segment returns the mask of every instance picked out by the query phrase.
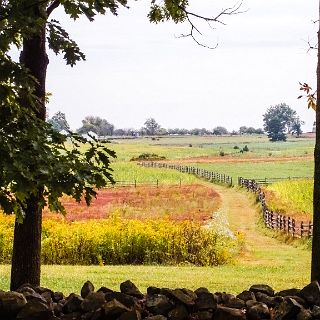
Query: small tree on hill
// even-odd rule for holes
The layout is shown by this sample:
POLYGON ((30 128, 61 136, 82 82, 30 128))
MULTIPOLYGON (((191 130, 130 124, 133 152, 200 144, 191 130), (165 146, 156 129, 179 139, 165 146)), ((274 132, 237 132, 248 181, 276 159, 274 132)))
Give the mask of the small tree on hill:
POLYGON ((114 129, 114 125, 110 123, 105 119, 103 119, 99 117, 92 116, 88 116, 83 120, 82 121, 82 127, 76 131, 80 134, 85 134, 90 132, 94 132, 99 137, 105 136, 109 136, 113 135, 114 129))
POLYGON ((57 132, 66 131, 70 130, 70 127, 66 119, 66 118, 65 114, 59 111, 60 112, 55 113, 47 122, 53 127, 53 129, 57 131, 57 132))
POLYGON ((149 118, 145 121, 144 126, 145 124, 145 130, 147 135, 151 135, 152 136, 156 134, 161 127, 160 126, 156 121, 154 118, 149 118))
POLYGON ((277 105, 269 107, 263 117, 264 124, 264 128, 268 135, 270 141, 286 141, 287 135, 286 137, 286 132, 289 132, 291 127, 294 122, 296 118, 296 112, 284 103, 282 103, 277 105))
POLYGON ((224 127, 220 126, 218 126, 214 128, 213 131, 213 135, 224 135, 228 134, 228 130, 224 127))

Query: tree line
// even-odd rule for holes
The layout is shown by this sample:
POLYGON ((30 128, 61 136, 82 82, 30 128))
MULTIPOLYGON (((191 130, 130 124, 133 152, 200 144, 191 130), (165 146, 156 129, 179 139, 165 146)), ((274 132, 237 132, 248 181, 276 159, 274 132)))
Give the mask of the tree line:
MULTIPOLYGON (((187 135, 201 136, 208 135, 214 135, 218 136, 223 135, 265 134, 266 133, 271 141, 286 141, 288 134, 294 134, 298 136, 302 135, 302 130, 301 125, 305 123, 298 117, 296 112, 284 103, 269 107, 263 117, 264 129, 244 126, 240 126, 239 130, 234 130, 230 131, 222 126, 217 126, 212 129, 200 128, 187 129, 185 128, 171 128, 167 129, 162 127, 154 118, 148 118, 140 129, 128 128, 117 128, 110 122, 97 116, 86 116, 82 121, 82 126, 75 131, 80 135, 93 134, 100 138, 114 136, 122 137, 131 136, 148 136, 187 135)), ((46 121, 58 132, 70 131, 70 127, 66 119, 65 114, 59 111, 46 121)))

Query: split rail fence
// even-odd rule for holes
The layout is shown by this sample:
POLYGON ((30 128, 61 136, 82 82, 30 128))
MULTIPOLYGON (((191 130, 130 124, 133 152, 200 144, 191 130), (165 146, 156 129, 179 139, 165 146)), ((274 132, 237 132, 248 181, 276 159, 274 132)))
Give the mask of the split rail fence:
POLYGON ((261 205, 262 209, 263 217, 266 227, 276 230, 280 230, 285 232, 293 237, 299 238, 308 237, 312 236, 313 229, 313 225, 311 221, 299 221, 289 216, 282 215, 278 213, 274 212, 268 208, 266 201, 265 195, 260 186, 255 180, 249 179, 245 179, 239 176, 238 181, 239 186, 247 188, 247 190, 255 193, 261 205))
POLYGON ((200 178, 202 178, 211 182, 225 184, 229 186, 232 186, 232 177, 222 173, 219 173, 210 171, 200 168, 190 166, 186 166, 161 162, 141 162, 137 164, 145 167, 174 169, 179 171, 183 173, 187 173, 195 175, 200 178))

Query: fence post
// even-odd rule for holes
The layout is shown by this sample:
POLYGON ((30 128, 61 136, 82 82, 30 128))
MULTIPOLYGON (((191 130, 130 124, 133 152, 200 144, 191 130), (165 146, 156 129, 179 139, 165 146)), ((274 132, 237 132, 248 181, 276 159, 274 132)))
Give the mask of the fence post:
POLYGON ((159 180, 157 178, 156 183, 158 189, 159 184, 159 180))
POLYGON ((137 185, 137 182, 135 178, 134 182, 134 186, 136 189, 137 185))

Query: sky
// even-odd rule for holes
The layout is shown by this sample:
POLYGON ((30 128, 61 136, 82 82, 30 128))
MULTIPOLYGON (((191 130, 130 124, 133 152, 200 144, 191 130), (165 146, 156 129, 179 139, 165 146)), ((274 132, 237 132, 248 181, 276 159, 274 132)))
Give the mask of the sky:
MULTIPOLYGON (((191 32, 188 23, 177 25, 173 23, 150 24, 147 17, 150 0, 129 1, 130 9, 122 8, 116 18, 110 14, 97 17, 93 23, 83 18, 74 22, 67 17, 61 8, 52 13, 52 18, 59 20, 86 55, 86 62, 79 62, 75 67, 66 66, 61 56, 49 55, 50 60, 47 77, 47 91, 53 93, 48 105, 49 117, 59 111, 64 112, 72 129, 79 128, 85 116, 92 115, 106 119, 118 128, 141 128, 147 118, 153 117, 164 128, 203 128, 211 129, 217 126, 223 126, 230 130, 237 130, 241 126, 263 127, 263 115, 270 106, 282 103, 288 104, 305 122, 304 131, 311 131, 315 113, 307 108, 305 100, 296 98, 300 95, 299 82, 306 82, 314 88, 316 83, 316 51, 309 50, 309 43, 315 45, 317 26, 318 0, 244 0, 241 9, 243 13, 221 18, 226 25, 212 24, 211 28, 201 21, 193 20, 203 35, 196 38, 207 46, 218 46, 213 50, 201 47, 190 38, 179 38, 179 35, 191 32)), ((237 4, 236 0, 190 0, 190 10, 206 16, 215 16, 221 9, 237 4)))

